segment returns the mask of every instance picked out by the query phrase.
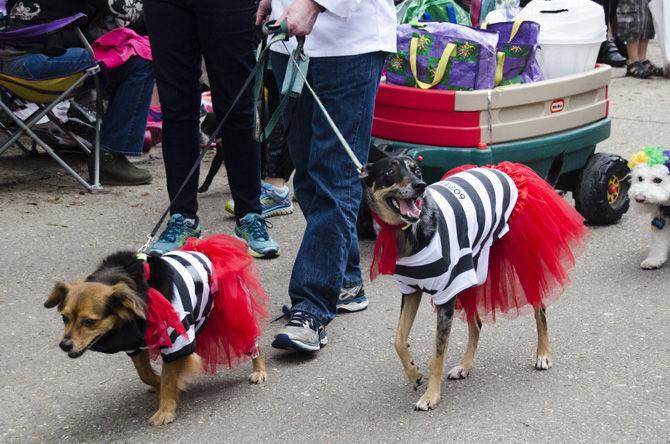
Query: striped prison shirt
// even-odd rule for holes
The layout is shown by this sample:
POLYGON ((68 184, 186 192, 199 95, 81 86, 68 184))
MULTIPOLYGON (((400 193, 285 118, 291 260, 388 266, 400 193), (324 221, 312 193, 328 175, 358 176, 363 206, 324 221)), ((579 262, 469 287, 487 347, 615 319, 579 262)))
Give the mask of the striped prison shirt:
POLYGON ((171 303, 175 311, 181 320, 186 332, 186 336, 180 335, 171 327, 167 329, 173 346, 160 350, 164 361, 169 361, 193 352, 195 345, 195 335, 205 324, 213 305, 213 293, 216 289, 209 288, 213 269, 211 262, 204 254, 197 252, 171 251, 160 257, 174 270, 173 285, 173 297, 171 303))
POLYGON ((426 245, 422 245, 417 253, 397 260, 395 277, 403 294, 409 294, 420 290, 431 295, 435 305, 444 304, 463 290, 484 283, 487 277, 489 252, 491 244, 506 234, 509 229, 507 222, 517 201, 518 191, 511 177, 497 170, 485 168, 474 168, 460 173, 427 187, 427 191, 438 207, 436 232, 426 245))

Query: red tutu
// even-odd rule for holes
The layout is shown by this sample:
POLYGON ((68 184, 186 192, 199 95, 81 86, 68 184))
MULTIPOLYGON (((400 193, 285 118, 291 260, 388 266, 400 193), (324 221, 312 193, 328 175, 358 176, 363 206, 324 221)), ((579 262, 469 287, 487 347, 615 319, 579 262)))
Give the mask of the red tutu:
MULTIPOLYGON (((518 189, 518 200, 509 219, 509 232, 493 244, 490 251, 488 277, 484 284, 464 290, 457 296, 456 310, 462 310, 461 318, 471 323, 478 315, 483 322, 494 322, 498 313, 510 319, 548 304, 558 298, 569 281, 568 273, 574 267, 577 255, 583 248, 588 231, 580 214, 560 196, 550 185, 527 166, 508 162, 487 166, 505 173, 512 178, 518 189)), ((473 165, 464 165, 449 171, 443 176, 443 180, 454 174, 476 167, 473 165)))
POLYGON ((204 370, 211 373, 215 373, 217 365, 222 364, 233 366, 257 353, 256 343, 268 321, 268 312, 269 300, 262 287, 252 258, 247 251, 247 245, 238 239, 225 235, 213 235, 201 240, 191 237, 180 250, 200 252, 209 258, 213 266, 213 272, 211 286, 214 302, 206 324, 197 334, 196 343, 196 352, 202 357, 204 370))

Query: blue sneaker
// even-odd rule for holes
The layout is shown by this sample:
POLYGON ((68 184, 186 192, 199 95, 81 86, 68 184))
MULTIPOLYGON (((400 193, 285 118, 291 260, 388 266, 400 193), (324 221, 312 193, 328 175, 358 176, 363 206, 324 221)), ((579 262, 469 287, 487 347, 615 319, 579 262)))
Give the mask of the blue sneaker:
POLYGON ((254 213, 250 213, 240 219, 235 229, 235 236, 247 242, 249 251, 252 256, 258 258, 274 258, 280 256, 279 246, 269 235, 266 229, 273 227, 259 215, 254 213))
POLYGON ((295 311, 290 313, 289 321, 285 325, 283 330, 277 335, 272 343, 272 347, 280 349, 291 350, 302 352, 314 352, 319 350, 327 344, 327 337, 324 326, 315 317, 308 313, 300 311, 295 311))
POLYGON ((195 237, 199 238, 201 235, 201 229, 197 219, 185 218, 183 214, 175 213, 170 218, 165 229, 161 234, 157 241, 153 244, 150 250, 150 254, 161 255, 167 252, 174 250, 183 246, 186 241, 189 237, 195 237))
MULTIPOLYGON (((265 218, 270 217, 292 214, 294 210, 289 189, 286 185, 280 190, 273 186, 263 181, 261 183, 261 188, 260 201, 262 209, 261 215, 265 218)), ((225 205, 225 209, 229 214, 234 215, 234 200, 228 200, 225 205)))
POLYGON ((341 289, 337 303, 337 311, 341 313, 344 312, 356 312, 364 310, 368 307, 369 302, 367 297, 365 295, 363 284, 349 288, 343 288, 341 289))

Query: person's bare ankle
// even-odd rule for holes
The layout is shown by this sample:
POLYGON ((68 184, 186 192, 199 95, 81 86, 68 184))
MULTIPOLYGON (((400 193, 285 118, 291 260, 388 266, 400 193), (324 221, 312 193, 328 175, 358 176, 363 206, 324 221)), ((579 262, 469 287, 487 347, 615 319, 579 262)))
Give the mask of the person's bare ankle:
POLYGON ((284 187, 286 183, 284 179, 280 178, 264 178, 265 182, 279 189, 283 188, 284 187))

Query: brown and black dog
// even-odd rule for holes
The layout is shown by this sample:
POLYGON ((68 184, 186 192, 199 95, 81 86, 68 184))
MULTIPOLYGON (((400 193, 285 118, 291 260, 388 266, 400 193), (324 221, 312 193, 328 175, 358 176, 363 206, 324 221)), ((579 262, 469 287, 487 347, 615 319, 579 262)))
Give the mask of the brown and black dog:
MULTIPOLYGON (((147 312, 150 299, 148 292, 150 287, 160 291, 160 296, 169 300, 179 296, 173 293, 178 291, 173 282, 176 277, 174 272, 162 258, 149 256, 148 261, 151 268, 151 275, 147 283, 144 261, 137 258, 136 254, 131 252, 120 252, 107 257, 96 271, 83 281, 56 283, 44 304, 46 308, 57 307, 64 324, 64 332, 59 346, 71 358, 80 357, 89 349, 106 353, 128 352, 141 380, 159 393, 160 402, 158 410, 150 419, 151 425, 162 425, 174 421, 179 391, 184 389, 186 381, 202 371, 201 357, 195 353, 194 338, 169 360, 164 356, 160 376, 155 372, 150 363, 150 356, 146 346, 147 312)), ((252 383, 256 384, 266 381, 267 375, 264 360, 258 351, 256 356, 252 358, 253 370, 248 379, 252 383)), ((200 331, 194 328, 189 332, 199 337, 200 331)), ((191 315, 186 313, 184 319, 191 315)))
MULTIPOLYGON (((370 208, 383 223, 394 230, 397 258, 415 257, 438 233, 447 238, 447 224, 438 222, 438 215, 444 202, 458 202, 465 198, 458 182, 444 185, 439 191, 432 184, 429 188, 422 178, 420 168, 412 158, 407 156, 388 156, 366 166, 363 181, 364 193, 370 208), (442 201, 439 206, 435 199, 442 201)), ((458 299, 463 293, 459 293, 443 304, 435 306, 437 318, 437 328, 435 346, 429 370, 429 377, 427 390, 415 405, 415 410, 430 410, 440 402, 444 362, 453 317, 458 299)), ((408 288, 403 291, 399 322, 395 338, 395 348, 405 372, 415 389, 422 384, 423 376, 410 353, 408 339, 423 293, 434 294, 420 285, 411 285, 415 292, 408 288)), ((447 375, 449 379, 461 379, 467 377, 471 371, 482 325, 479 315, 475 312, 468 320, 469 337, 466 351, 459 365, 450 370, 447 375)), ((544 304, 533 304, 538 334, 535 369, 546 370, 553 366, 544 304)), ((532 174, 547 187, 546 193, 554 195, 553 199, 560 199, 549 185, 557 180, 563 157, 559 156, 552 166, 545 182, 529 170, 527 174, 532 174)), ((451 270, 443 249, 441 255, 432 265, 442 260, 443 270, 451 270)), ((452 239, 468 239, 464 233, 452 233, 452 239)), ((459 203, 455 203, 454 214, 463 214, 459 203)), ((462 226, 467 230, 467 224, 453 223, 450 228, 462 226)), ((485 172, 482 176, 498 177, 493 173, 485 172)), ((562 205, 551 201, 548 205, 562 205)), ((398 271, 384 273, 397 275, 398 271)), ((575 211, 571 207, 563 211, 575 211)), ((577 215, 577 224, 581 218, 577 215)), ((525 253, 533 255, 533 251, 525 253)))

